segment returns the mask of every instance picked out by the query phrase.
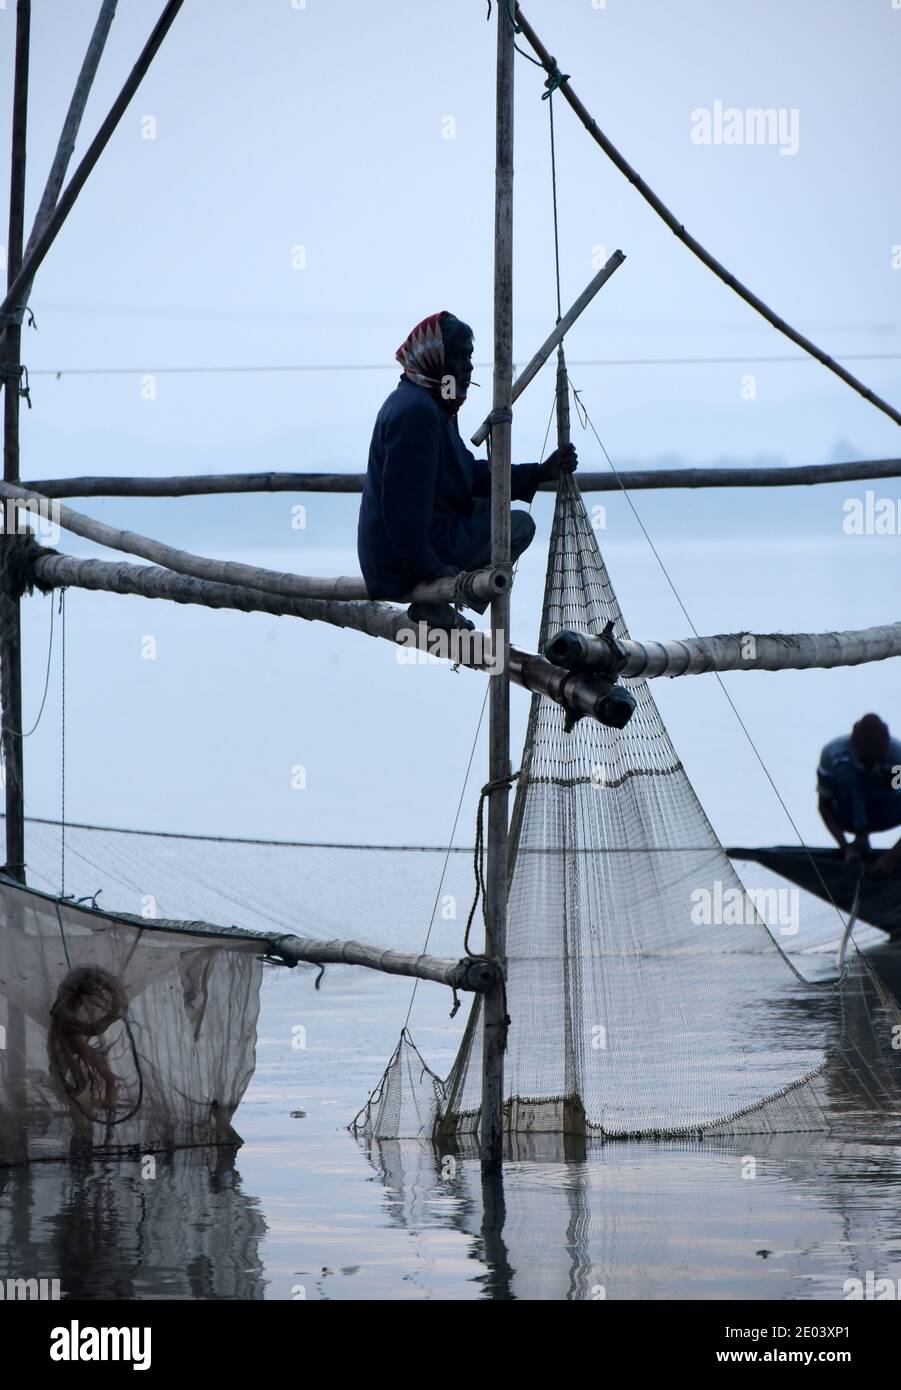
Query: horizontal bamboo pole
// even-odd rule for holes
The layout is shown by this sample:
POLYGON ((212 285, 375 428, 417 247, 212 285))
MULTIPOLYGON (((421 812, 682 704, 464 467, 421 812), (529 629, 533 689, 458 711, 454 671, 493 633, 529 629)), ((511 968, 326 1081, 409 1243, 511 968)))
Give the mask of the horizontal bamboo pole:
POLYGON ((465 959, 454 961, 426 955, 417 956, 363 943, 338 939, 328 941, 290 936, 273 938, 273 951, 289 964, 302 961, 318 964, 337 963, 367 967, 385 973, 419 978, 442 984, 454 989, 484 994, 497 983, 497 968, 491 961, 482 959, 465 959))
MULTIPOLYGON (((53 515, 62 528, 102 546, 138 556, 177 573, 221 583, 236 584, 284 596, 341 600, 365 600, 369 598, 363 578, 353 577, 313 577, 273 571, 264 568, 198 556, 132 532, 122 530, 58 504, 53 515)), ((430 581, 416 586, 409 597, 421 600, 455 601, 488 600, 509 590, 512 580, 510 568, 500 566, 430 581)), ((10 483, 0 483, 0 496, 17 503, 40 506, 42 495, 10 483)))
MULTIPOLYGON (((901 425, 901 413, 892 405, 877 395, 808 338, 792 327, 722 265, 686 228, 629 163, 604 133, 575 92, 567 75, 566 80, 559 83, 560 94, 577 116, 587 131, 613 164, 627 179, 669 228, 693 253, 704 265, 775 328, 819 362, 897 424, 901 425)), ((556 60, 542 42, 517 3, 515 7, 516 21, 549 77, 560 77, 556 60)))
MULTIPOLYGON (((479 631, 454 633, 452 642, 435 642, 435 635, 424 622, 413 624, 402 609, 377 601, 355 602, 284 597, 251 588, 196 579, 160 568, 69 557, 35 547, 31 575, 42 590, 74 587, 215 608, 297 617, 357 631, 433 655, 445 657, 466 668, 491 672, 495 669, 490 635, 479 631)), ((548 694, 575 715, 594 715, 610 684, 601 678, 595 687, 589 679, 553 668, 544 658, 510 647, 510 678, 532 692, 548 694)))
MULTIPOLYGON (((626 258, 622 250, 616 250, 556 325, 545 341, 512 384, 512 402, 514 403, 534 378, 586 307, 626 258)), ((478 447, 486 440, 491 428, 489 415, 471 438, 471 442, 478 447)))
MULTIPOLYGON (((442 984, 457 990, 480 993, 489 991, 497 983, 497 968, 491 961, 475 957, 456 960, 401 952, 376 945, 341 939, 321 939, 285 934, 260 937, 260 949, 269 948, 268 954, 281 958, 288 966, 303 962, 315 964, 335 963, 367 967, 384 973, 418 978, 442 984)), ((147 919, 134 914, 96 909, 104 918, 128 923, 142 928, 225 937, 228 933, 220 926, 201 921, 185 921, 177 919, 147 919)), ((94 910, 85 906, 85 913, 94 910)), ((242 936, 235 939, 253 939, 242 936)))
MULTIPOLYGON (((668 677, 726 671, 827 669, 885 660, 901 655, 901 622, 859 630, 813 634, 760 634, 742 633, 649 642, 618 640, 616 645, 627 658, 619 676, 668 677)), ((572 670, 612 675, 615 665, 609 645, 600 638, 564 629, 546 647, 547 658, 572 670)))
MULTIPOLYGON (((50 498, 95 497, 180 497, 200 495, 297 492, 352 494, 363 492, 365 473, 318 473, 258 472, 252 473, 186 475, 161 477, 87 476, 30 481, 27 485, 31 491, 50 498)), ((834 464, 763 467, 650 469, 595 472, 579 468, 578 480, 581 493, 671 489, 735 488, 821 485, 901 476, 901 457, 834 464)), ((557 482, 541 483, 539 491, 556 492, 557 482)))

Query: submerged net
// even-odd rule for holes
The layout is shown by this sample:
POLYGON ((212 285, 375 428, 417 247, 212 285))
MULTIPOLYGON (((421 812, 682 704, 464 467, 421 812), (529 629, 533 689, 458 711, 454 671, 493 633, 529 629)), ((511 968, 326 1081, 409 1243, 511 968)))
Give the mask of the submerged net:
MULTIPOLYGON (((566 733, 564 709, 544 695, 533 698, 513 816, 507 934, 509 1031, 505 1065, 506 1123, 509 1133, 593 1133, 610 1137, 833 1129, 874 1108, 897 1111, 901 1013, 861 956, 854 951, 843 980, 814 986, 799 975, 775 937, 789 943, 799 926, 790 913, 766 924, 721 847, 674 749, 646 681, 629 679, 638 708, 621 732, 585 718, 566 733)), ((363 1135, 382 1139, 472 1135, 479 1124, 482 1036, 479 1001, 475 1001, 454 1067, 443 1083, 427 1068, 406 1031, 379 1085, 358 1119, 363 1135)), ((561 481, 552 530, 540 643, 564 627, 597 634, 612 619, 616 638, 629 636, 575 481, 561 481)))
POLYGON ((259 957, 268 944, 249 931, 215 934, 128 922, 0 880, 0 1165, 77 1156, 135 1155, 186 1147, 239 1145, 230 1121, 253 1073, 261 968, 259 957))

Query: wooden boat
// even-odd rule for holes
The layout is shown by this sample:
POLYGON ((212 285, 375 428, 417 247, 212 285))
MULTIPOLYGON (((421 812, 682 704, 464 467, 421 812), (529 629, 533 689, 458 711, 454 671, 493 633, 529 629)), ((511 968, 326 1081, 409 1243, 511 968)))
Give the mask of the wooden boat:
POLYGON ((849 915, 853 911, 859 883, 860 895, 857 905, 857 918, 879 928, 893 936, 901 937, 901 871, 887 877, 873 874, 872 870, 882 852, 870 850, 858 864, 848 862, 837 848, 813 848, 802 846, 776 846, 760 848, 729 848, 726 853, 733 859, 743 859, 758 863, 849 915))

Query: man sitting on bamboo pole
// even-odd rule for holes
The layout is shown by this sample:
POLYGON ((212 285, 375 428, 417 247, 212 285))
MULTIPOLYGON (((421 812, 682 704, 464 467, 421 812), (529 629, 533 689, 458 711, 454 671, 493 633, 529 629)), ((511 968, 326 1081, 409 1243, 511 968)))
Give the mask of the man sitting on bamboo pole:
MULTIPOLYGON (((854 726, 850 735, 844 735, 828 743, 822 751, 817 776, 820 815, 848 861, 860 863, 870 851, 869 835, 901 826, 901 742, 891 737, 888 727, 875 713, 865 714, 854 726), (854 837, 849 843, 844 837, 847 831, 854 837)), ((901 861, 900 841, 876 859, 873 871, 881 875, 893 874, 901 861)))
MULTIPOLYGON (((473 332, 469 326, 446 311, 427 317, 413 329, 395 355, 404 370, 399 383, 380 410, 375 423, 359 515, 358 554, 367 589, 374 598, 402 599, 419 583, 481 568, 490 564, 490 470, 487 462, 474 456, 463 443, 455 417, 468 392, 472 376, 473 332)), ((531 502, 539 483, 558 479, 562 471, 572 472, 577 466, 576 451, 571 444, 552 453, 545 462, 512 467, 512 499, 531 502)), ((412 620, 447 630, 474 626, 450 604, 414 601, 408 611, 412 620)), ((535 537, 535 523, 524 509, 511 510, 511 549, 514 562, 535 537)), ((488 604, 471 602, 470 606, 483 613, 488 604)))

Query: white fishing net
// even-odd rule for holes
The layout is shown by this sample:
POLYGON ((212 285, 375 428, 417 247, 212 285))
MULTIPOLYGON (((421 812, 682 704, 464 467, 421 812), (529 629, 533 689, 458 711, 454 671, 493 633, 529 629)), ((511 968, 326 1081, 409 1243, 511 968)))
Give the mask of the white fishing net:
MULTIPOLYGON (((709 822, 673 747, 646 680, 624 680, 638 703, 633 719, 621 732, 586 718, 566 733, 564 709, 545 696, 534 696, 512 820, 512 862, 507 931, 507 1002, 511 1020, 505 1064, 506 1121, 509 1132, 598 1133, 609 1137, 682 1135, 701 1132, 830 1129, 862 1110, 898 1107, 899 1014, 890 997, 856 951, 842 983, 810 984, 798 974, 744 889, 709 822)), ((381 1138, 444 1136, 477 1131, 481 1088, 481 1026, 476 1001, 455 1066, 443 1085, 426 1069, 406 1032, 379 1086, 358 1121, 364 1135, 381 1138)), ((577 486, 566 477, 560 484, 550 545, 540 644, 562 627, 598 634, 611 619, 616 638, 629 636, 577 486)), ((775 933, 797 930, 791 920, 772 924, 775 933)))
POLYGON ((80 1155, 142 1154, 191 1146, 238 1145, 230 1120, 253 1073, 261 968, 258 958, 267 945, 251 935, 213 936, 132 924, 0 880, 0 1165, 80 1155))

